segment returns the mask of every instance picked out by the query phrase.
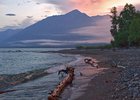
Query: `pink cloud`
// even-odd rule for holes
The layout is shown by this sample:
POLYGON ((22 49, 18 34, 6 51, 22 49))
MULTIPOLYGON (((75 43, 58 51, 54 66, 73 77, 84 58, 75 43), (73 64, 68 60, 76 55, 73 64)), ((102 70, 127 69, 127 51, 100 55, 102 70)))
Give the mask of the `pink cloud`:
POLYGON ((104 2, 106 0, 69 0, 69 4, 72 6, 74 7, 72 8, 78 9, 83 12, 87 13, 89 15, 93 15, 97 14, 98 11, 98 14, 101 14, 102 6, 103 8, 104 2))
POLYGON ((140 8, 140 5, 138 5, 138 0, 132 1, 134 0, 123 0, 125 1, 119 0, 68 0, 67 4, 65 1, 64 5, 66 5, 69 11, 73 9, 78 9, 83 12, 88 14, 89 15, 100 15, 109 14, 111 8, 115 6, 119 8, 120 9, 119 7, 123 6, 127 3, 130 3, 134 5, 137 5, 137 8, 140 8))

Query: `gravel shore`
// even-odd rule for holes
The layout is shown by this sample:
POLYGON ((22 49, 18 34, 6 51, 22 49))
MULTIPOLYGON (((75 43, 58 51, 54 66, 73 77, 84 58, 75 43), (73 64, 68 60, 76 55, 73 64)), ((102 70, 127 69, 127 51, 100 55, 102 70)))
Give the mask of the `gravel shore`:
POLYGON ((97 49, 91 50, 93 49, 87 50, 80 50, 72 49, 70 50, 65 50, 57 51, 57 53, 72 54, 80 54, 86 56, 84 57, 89 57, 89 56, 98 60, 100 68, 106 68, 109 70, 105 70, 104 73, 99 74, 86 84, 88 84, 88 85, 84 91, 83 89, 84 93, 78 98, 74 100, 140 100, 140 49, 117 49, 116 51, 110 50, 101 50, 97 49))

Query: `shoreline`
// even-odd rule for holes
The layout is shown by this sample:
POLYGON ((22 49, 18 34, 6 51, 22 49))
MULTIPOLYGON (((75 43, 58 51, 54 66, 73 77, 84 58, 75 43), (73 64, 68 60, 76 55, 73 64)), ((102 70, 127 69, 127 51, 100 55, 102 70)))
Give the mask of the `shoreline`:
POLYGON ((84 59, 85 57, 83 56, 82 55, 78 61, 71 64, 69 65, 72 65, 75 69, 75 80, 74 78, 72 86, 68 86, 64 91, 61 96, 61 99, 59 100, 74 100, 78 98, 84 94, 84 89, 85 91, 87 87, 88 89, 88 85, 92 79, 100 74, 104 73, 105 70, 109 70, 106 68, 101 68, 97 69, 96 67, 93 67, 89 65, 84 63, 84 59))
MULTIPOLYGON (((72 49, 68 50, 63 50, 57 51, 57 53, 68 54, 79 54, 85 57, 91 57, 96 59, 101 62, 98 63, 100 67, 98 68, 108 68, 108 70, 104 71, 102 72, 104 72, 93 78, 88 82, 86 83, 88 84, 86 88, 87 89, 81 90, 84 92, 78 98, 72 99, 66 98, 68 99, 61 99, 64 100, 106 100, 139 100, 140 98, 140 94, 139 96, 140 91, 138 90, 140 86, 140 80, 138 76, 140 76, 140 60, 139 62, 140 57, 138 56, 140 53, 140 49, 133 49, 121 50, 116 50, 115 52, 111 50, 88 50, 83 50, 72 49), (113 67, 112 64, 113 63, 112 61, 120 62, 118 65, 118 67, 113 67), (134 85, 134 82, 138 82, 136 83, 138 84, 133 87, 129 87, 129 85, 134 85), (134 76, 136 76, 137 81, 136 81, 134 76), (127 80, 129 81, 127 83, 125 80, 127 80), (130 81, 129 80, 133 80, 132 82, 130 81), (136 71, 137 73, 134 72, 136 71), (131 76, 130 74, 131 72, 131 76)), ((52 53, 56 53, 56 50, 55 52, 52 53)))
MULTIPOLYGON (((67 55, 71 55, 75 57, 77 56, 77 60, 72 61, 62 64, 65 67, 67 64, 75 67, 76 69, 76 74, 75 72, 76 77, 73 83, 73 85, 68 86, 64 91, 61 96, 60 100, 139 100, 140 98, 140 59, 140 49, 129 49, 123 50, 125 49, 120 49, 115 51, 109 50, 99 50, 91 49, 83 50, 72 49, 68 50, 52 51, 41 52, 43 53, 47 53, 45 52, 52 53, 58 53, 63 56, 63 54, 67 56, 67 55), (92 67, 87 64, 85 64, 83 59, 89 57, 97 60, 99 65, 99 69, 95 68, 97 67, 92 67), (118 65, 117 67, 116 67, 112 65, 114 60, 116 63, 117 61, 118 65)), ((59 82, 59 77, 57 77, 57 73, 55 73, 51 75, 53 76, 46 75, 40 79, 35 80, 34 82, 32 81, 25 83, 26 86, 27 83, 30 87, 30 83, 32 85, 35 81, 37 85, 37 87, 39 82, 45 83, 44 84, 43 88, 41 83, 38 87, 42 87, 40 91, 38 92, 46 91, 50 92, 51 88, 50 90, 46 90, 47 86, 49 86, 50 85, 46 85, 47 81, 46 78, 50 79, 50 84, 54 83, 54 84, 58 84, 56 82, 57 78, 59 82)), ((17 91, 9 93, 9 97, 11 94, 17 93, 18 95, 18 90, 17 91)), ((22 87, 22 85, 25 86, 21 83, 21 87, 16 86, 12 89, 16 88, 17 89, 22 87)), ((24 93, 29 92, 25 90, 26 91, 19 91, 24 93)), ((45 94, 48 92, 45 92, 44 96, 48 96, 45 94)), ((42 95, 38 94, 42 99, 42 95)), ((34 90, 30 93, 34 93, 35 91, 34 90)), ((59 69, 61 66, 57 68, 59 69)), ((28 77, 26 78, 31 78, 29 77, 28 77)))

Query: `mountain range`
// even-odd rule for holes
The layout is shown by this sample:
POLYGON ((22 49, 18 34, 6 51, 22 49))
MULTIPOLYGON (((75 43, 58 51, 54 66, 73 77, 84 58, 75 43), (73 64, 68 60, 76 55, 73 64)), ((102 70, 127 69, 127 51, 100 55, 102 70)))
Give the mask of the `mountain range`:
MULTIPOLYGON (((0 47, 60 47, 80 45, 86 44, 90 44, 95 43, 91 41, 93 40, 100 39, 100 36, 103 38, 102 33, 94 31, 98 25, 97 30, 99 26, 98 23, 102 24, 101 21, 109 21, 109 17, 108 15, 100 16, 93 16, 91 17, 83 13, 78 10, 74 10, 64 15, 62 15, 52 16, 44 19, 24 29, 12 30, 8 30, 1 32, 0 33, 0 47), (92 26, 93 28, 94 29, 89 32, 86 32, 90 30, 87 28, 90 28, 91 29, 92 26), (94 33, 94 35, 91 35, 89 34, 94 33), (96 35, 96 34, 100 34, 100 35, 96 35)), ((101 31, 104 32, 104 31, 105 30, 101 31)), ((111 36, 109 35, 108 35, 106 36, 111 36)))

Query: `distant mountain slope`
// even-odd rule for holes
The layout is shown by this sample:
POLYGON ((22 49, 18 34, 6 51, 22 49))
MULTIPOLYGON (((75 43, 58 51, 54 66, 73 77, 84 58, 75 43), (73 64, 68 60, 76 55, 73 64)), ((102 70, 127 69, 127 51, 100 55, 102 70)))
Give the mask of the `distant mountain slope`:
MULTIPOLYGON (((90 17, 87 15, 77 10, 74 10, 64 15, 61 15, 49 17, 38 22, 26 28, 9 38, 5 41, 5 45, 10 46, 23 46, 28 47, 49 46, 53 46, 68 45, 72 45, 83 44, 79 42, 82 41, 86 40, 91 39, 97 38, 93 36, 83 35, 80 34, 75 32, 70 32, 73 30, 78 29, 83 27, 92 26, 96 26, 96 22, 99 20, 108 18, 108 16, 100 16, 90 17)), ((85 32, 84 34, 86 34, 85 32)))
POLYGON ((11 37, 21 31, 23 29, 18 29, 12 30, 14 29, 7 29, 9 30, 1 31, 0 32, 0 42, 1 42, 11 37))

